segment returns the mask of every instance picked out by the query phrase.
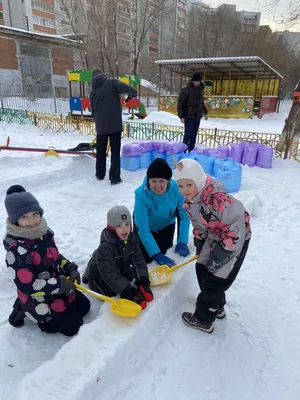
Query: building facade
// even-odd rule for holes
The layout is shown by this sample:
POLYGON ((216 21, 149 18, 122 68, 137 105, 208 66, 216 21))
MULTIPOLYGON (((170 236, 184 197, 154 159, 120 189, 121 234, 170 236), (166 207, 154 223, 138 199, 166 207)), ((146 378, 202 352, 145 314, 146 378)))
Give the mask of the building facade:
POLYGON ((49 34, 41 34, 37 32, 30 32, 0 25, 0 47, 5 57, 0 58, 0 82, 7 84, 17 83, 50 86, 53 84, 62 87, 66 87, 67 83, 66 70, 74 70, 74 55, 78 48, 78 44, 74 41, 62 38, 58 36, 49 34))
POLYGON ((0 24, 19 29, 30 31, 41 32, 51 34, 56 34, 55 14, 54 7, 54 0, 0 0, 0 24))

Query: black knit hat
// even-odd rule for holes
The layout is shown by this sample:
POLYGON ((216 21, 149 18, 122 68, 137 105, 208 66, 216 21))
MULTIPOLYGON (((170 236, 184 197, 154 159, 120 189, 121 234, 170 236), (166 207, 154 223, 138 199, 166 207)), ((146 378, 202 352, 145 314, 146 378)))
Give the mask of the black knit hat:
POLYGON ((5 199, 5 205, 8 215, 9 220, 12 224, 16 224, 21 217, 29 212, 38 212, 42 217, 43 213, 43 210, 40 205, 38 201, 32 194, 28 192, 20 185, 12 185, 7 191, 5 199))
POLYGON ((172 177, 172 170, 168 164, 164 159, 160 158, 156 158, 149 166, 147 172, 147 176, 148 180, 154 178, 161 178, 165 179, 169 181, 172 177))
POLYGON ((199 73, 194 73, 192 77, 192 81, 201 82, 201 74, 199 73))

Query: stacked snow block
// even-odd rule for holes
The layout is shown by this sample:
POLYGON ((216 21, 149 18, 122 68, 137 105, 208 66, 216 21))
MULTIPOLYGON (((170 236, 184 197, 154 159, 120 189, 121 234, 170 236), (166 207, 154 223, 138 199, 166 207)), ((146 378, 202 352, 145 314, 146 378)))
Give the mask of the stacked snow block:
POLYGON ((150 165, 152 161, 153 141, 141 140, 133 143, 134 144, 139 144, 142 148, 142 152, 140 158, 140 168, 148 168, 149 164, 150 165))
POLYGON ((252 142, 242 142, 238 144, 231 144, 230 157, 234 160, 247 166, 252 167, 257 166, 263 168, 272 168, 273 152, 273 147, 266 146, 260 143, 252 142))
POLYGON ((166 156, 166 160, 169 166, 173 169, 175 168, 175 163, 179 161, 183 155, 185 150, 187 149, 187 145, 183 143, 179 142, 167 142, 165 146, 166 156))
POLYGON ((154 141, 153 143, 152 160, 154 160, 157 158, 161 158, 166 159, 166 152, 165 147, 168 142, 166 141, 154 141))
POLYGON ((122 150, 121 163, 121 168, 122 168, 128 171, 135 171, 139 169, 140 169, 141 165, 141 160, 140 162, 142 151, 143 151, 142 147, 138 144, 130 144, 122 146, 122 150))
MULTIPOLYGON (((182 159, 189 158, 195 159, 202 166, 204 171, 208 174, 222 181, 225 187, 226 191, 230 193, 238 191, 240 189, 242 178, 242 168, 240 164, 233 160, 229 157, 223 158, 225 159, 216 158, 216 155, 206 154, 199 154, 195 153, 186 154, 182 155, 182 159)), ((228 154, 227 150, 227 152, 223 154, 228 154)))
POLYGON ((226 191, 230 193, 232 192, 236 192, 240 189, 242 180, 242 168, 240 164, 228 157, 222 160, 216 160, 214 167, 214 175, 218 180, 222 181, 225 187, 226 191))

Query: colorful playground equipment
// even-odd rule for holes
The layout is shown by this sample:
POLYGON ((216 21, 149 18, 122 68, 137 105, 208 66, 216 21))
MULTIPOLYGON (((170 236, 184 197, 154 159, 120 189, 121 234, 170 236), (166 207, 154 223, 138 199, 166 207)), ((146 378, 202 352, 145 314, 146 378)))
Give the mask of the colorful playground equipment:
MULTIPOLYGON (((69 72, 68 75, 70 98, 69 102, 71 115, 74 116, 91 117, 91 107, 89 94, 91 89, 90 89, 89 85, 92 81, 93 68, 88 70, 77 70, 69 72), (78 95, 73 96, 74 90, 74 84, 79 85, 79 91, 77 85, 77 91, 78 95)), ((147 116, 144 104, 140 102, 140 89, 141 81, 139 76, 135 75, 124 75, 119 77, 121 81, 129 85, 136 87, 138 92, 138 98, 133 98, 129 99, 121 98, 120 100, 122 108, 127 108, 133 120, 135 115, 136 116, 141 119, 147 116)))

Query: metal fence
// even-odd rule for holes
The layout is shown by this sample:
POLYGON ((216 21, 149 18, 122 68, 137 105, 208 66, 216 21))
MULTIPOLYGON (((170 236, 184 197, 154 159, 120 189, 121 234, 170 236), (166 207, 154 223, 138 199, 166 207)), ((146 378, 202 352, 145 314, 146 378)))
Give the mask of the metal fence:
POLYGON ((1 82, 0 85, 0 103, 2 109, 10 109, 49 114, 68 114, 69 110, 68 93, 68 87, 58 86, 42 83, 28 84, 16 83, 10 84, 1 82))
MULTIPOLYGON (((268 133, 251 132, 232 130, 208 129, 200 128, 198 132, 197 143, 209 147, 214 148, 220 145, 228 145, 242 141, 257 142, 273 147, 277 157, 282 157, 286 154, 287 158, 293 159, 300 162, 300 142, 296 140, 292 143, 285 141, 283 135, 268 133)), ((14 122, 22 124, 31 124, 45 130, 50 130, 56 132, 73 132, 77 131, 85 135, 95 135, 95 125, 93 119, 89 119, 81 117, 74 117, 33 113, 23 111, 0 109, 0 121, 9 122, 14 122)), ((124 128, 123 137, 127 137, 132 139, 155 140, 182 141, 184 131, 183 127, 160 125, 152 123, 132 122, 124 122, 124 128)))

